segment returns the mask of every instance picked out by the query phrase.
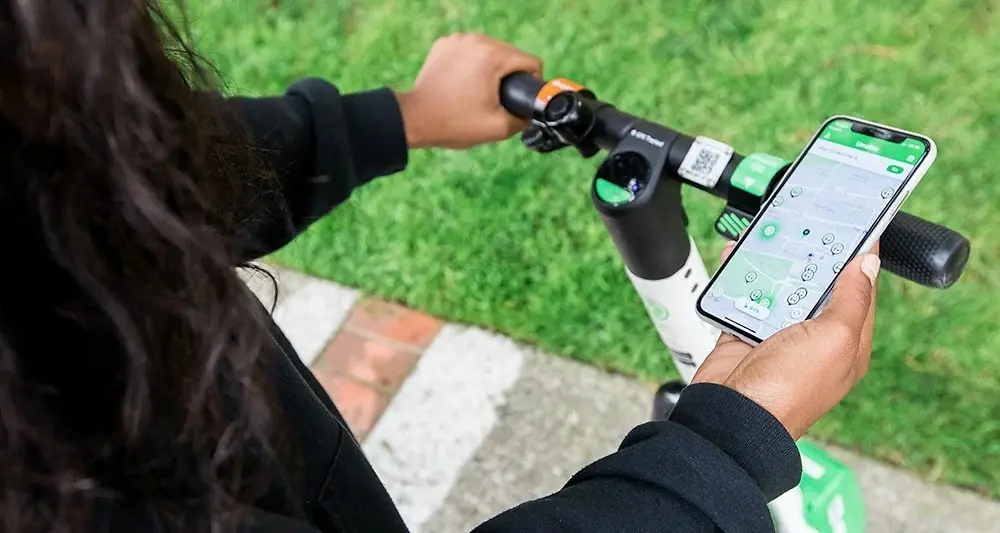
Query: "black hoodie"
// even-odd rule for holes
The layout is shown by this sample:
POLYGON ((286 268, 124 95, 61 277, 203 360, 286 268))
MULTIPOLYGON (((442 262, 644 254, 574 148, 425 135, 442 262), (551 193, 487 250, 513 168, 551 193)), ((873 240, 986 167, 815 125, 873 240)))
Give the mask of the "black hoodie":
MULTIPOLYGON (((475 528, 476 533, 758 532, 774 530, 766 503, 796 485, 801 475, 800 457, 792 438, 778 421, 764 409, 735 391, 709 383, 687 387, 668 420, 645 423, 628 434, 617 452, 596 461, 575 474, 558 493, 513 508, 475 528)), ((400 111, 395 97, 387 88, 342 96, 331 83, 309 78, 292 86, 283 96, 270 98, 228 98, 223 104, 262 148, 280 177, 271 197, 284 199, 286 210, 263 200, 245 233, 252 239, 241 259, 253 259, 278 249, 350 196, 353 190, 378 177, 400 172, 407 165, 407 148, 400 111)), ((305 462, 302 519, 293 519, 266 508, 254 509, 244 530, 248 533, 399 533, 407 531, 393 503, 333 403, 274 324, 272 349, 280 362, 275 372, 283 414, 290 424, 305 462)), ((103 514, 101 531, 148 531, 149 516, 120 507, 103 514)))

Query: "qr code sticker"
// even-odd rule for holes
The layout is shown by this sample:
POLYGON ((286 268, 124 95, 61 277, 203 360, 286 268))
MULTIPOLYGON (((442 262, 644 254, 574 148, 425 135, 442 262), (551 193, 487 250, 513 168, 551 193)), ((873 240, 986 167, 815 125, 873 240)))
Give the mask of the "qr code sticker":
POLYGON ((703 175, 709 173, 714 167, 721 156, 718 152, 703 149, 698 154, 695 163, 692 168, 692 172, 703 175))
POLYGON ((678 174, 683 178, 708 188, 714 187, 721 177, 726 166, 731 159, 734 152, 732 146, 704 137, 697 137, 688 151, 678 170, 678 174))

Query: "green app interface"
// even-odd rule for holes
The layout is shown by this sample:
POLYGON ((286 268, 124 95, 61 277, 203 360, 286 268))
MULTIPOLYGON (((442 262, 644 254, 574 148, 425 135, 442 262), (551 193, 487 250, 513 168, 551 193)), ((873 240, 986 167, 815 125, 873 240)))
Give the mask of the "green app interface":
POLYGON ((806 319, 884 210, 908 179, 927 148, 923 142, 909 138, 899 142, 890 142, 852 131, 850 120, 836 120, 827 125, 751 228, 749 233, 701 301, 702 310, 719 320, 733 324, 763 341, 782 328, 806 319))

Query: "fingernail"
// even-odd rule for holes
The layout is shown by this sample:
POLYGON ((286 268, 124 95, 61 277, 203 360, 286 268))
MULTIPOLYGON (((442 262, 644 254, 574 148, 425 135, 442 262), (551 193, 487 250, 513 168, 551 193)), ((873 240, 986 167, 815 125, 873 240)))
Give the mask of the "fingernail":
POLYGON ((880 258, 875 254, 867 254, 862 259, 861 268, 863 272, 870 280, 874 287, 880 267, 880 258))
POLYGON ((735 247, 736 243, 735 241, 727 241, 724 247, 725 250, 729 250, 735 247))

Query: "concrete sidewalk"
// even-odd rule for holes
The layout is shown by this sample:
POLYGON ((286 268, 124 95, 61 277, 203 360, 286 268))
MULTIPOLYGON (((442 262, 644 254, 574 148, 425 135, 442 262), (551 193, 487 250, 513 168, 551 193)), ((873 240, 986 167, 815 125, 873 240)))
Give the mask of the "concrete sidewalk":
MULTIPOLYGON (((554 492, 580 467, 615 450, 627 431, 648 418, 653 389, 641 383, 520 345, 505 337, 474 328, 449 324, 394 304, 363 298, 355 291, 288 271, 278 271, 279 297, 274 316, 300 354, 337 402, 413 532, 466 533, 484 520, 519 503, 554 492)), ((882 533, 985 532, 1000 530, 1000 504, 961 490, 929 484, 910 474, 836 448, 829 450, 853 469, 867 499, 869 531, 882 533)), ((257 274, 247 281, 266 303, 274 297, 267 281, 257 274)))

